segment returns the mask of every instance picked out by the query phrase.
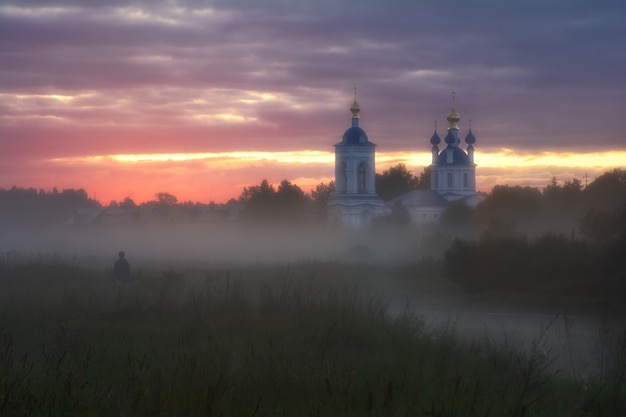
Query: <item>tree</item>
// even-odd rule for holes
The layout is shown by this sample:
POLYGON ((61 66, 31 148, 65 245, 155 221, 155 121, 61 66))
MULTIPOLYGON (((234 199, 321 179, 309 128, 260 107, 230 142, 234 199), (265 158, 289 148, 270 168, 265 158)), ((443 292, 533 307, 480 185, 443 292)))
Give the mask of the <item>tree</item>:
POLYGON ((158 204, 160 205, 167 206, 171 206, 175 205, 178 201, 177 197, 169 193, 165 192, 160 192, 155 194, 156 199, 158 204))
POLYGON ((584 210, 582 203, 583 194, 581 181, 575 178, 570 181, 565 181, 562 187, 558 183, 556 177, 552 177, 550 183, 543 189, 542 202, 544 212, 543 217, 545 224, 549 224, 552 230, 564 233, 575 228, 583 214, 584 210))
POLYGON ((262 219, 267 220, 275 215, 275 198, 276 190, 265 178, 260 185, 253 186, 244 188, 239 198, 240 203, 245 204, 245 208, 242 214, 243 218, 252 219, 262 219))
POLYGON ((266 180, 264 179, 261 184, 244 188, 239 198, 239 202, 246 205, 243 215, 249 219, 263 220, 268 221, 301 219, 309 200, 305 193, 296 185, 286 180, 281 181, 277 189, 266 180))
POLYGON ((405 164, 399 163, 380 174, 376 174, 376 190, 378 194, 384 201, 388 201, 392 199, 408 192, 419 188, 420 180, 413 175, 407 168, 405 164))
POLYGON ((543 214, 542 194, 537 188, 516 186, 500 185, 495 185, 488 197, 477 206, 475 212, 478 225, 488 232, 497 235, 513 235, 521 230, 528 231, 535 227, 539 227, 537 220, 541 218, 543 214))
POLYGON ((0 223, 27 225, 37 227, 47 224, 58 224, 64 222, 76 208, 101 207, 98 201, 89 199, 87 192, 83 189, 65 189, 60 192, 56 187, 49 192, 32 188, 24 189, 14 186, 8 190, 0 189, 0 223))
POLYGON ((321 217, 325 217, 327 212, 327 206, 328 202, 335 192, 335 185, 334 181, 330 181, 327 185, 323 182, 317 185, 314 190, 311 190, 311 195, 318 214, 321 217))
POLYGON ((558 183, 557 177, 553 176, 550 180, 549 184, 543 189, 543 195, 549 197, 556 197, 560 194, 561 190, 561 188, 558 183))
POLYGON ((245 187, 242 192, 238 199, 239 202, 245 204, 262 204, 271 200, 276 191, 272 185, 265 179, 263 179, 260 185, 245 187))
POLYGON ((126 197, 119 205, 120 208, 127 209, 136 208, 137 206, 133 199, 129 198, 131 197, 126 197))
POLYGON ((606 173, 597 178, 587 186, 584 190, 586 205, 588 208, 609 211, 622 207, 626 204, 626 170, 620 169, 616 169, 606 173))
POLYGON ((585 238, 597 244, 606 244, 616 239, 623 232, 624 226, 622 222, 626 221, 626 208, 621 211, 607 212, 590 209, 585 214, 580 224, 580 231, 585 238))
POLYGON ((419 180, 419 186, 418 188, 422 190, 430 190, 431 188, 431 166, 426 166, 420 175, 419 180))
POLYGON ((287 180, 282 180, 277 190, 276 195, 279 200, 281 204, 290 205, 298 205, 303 203, 307 201, 307 196, 301 188, 287 180))
POLYGON ((473 220, 473 209, 461 201, 453 201, 448 206, 444 212, 440 220, 442 229, 449 234, 455 237, 464 236, 469 234, 472 232, 473 220))

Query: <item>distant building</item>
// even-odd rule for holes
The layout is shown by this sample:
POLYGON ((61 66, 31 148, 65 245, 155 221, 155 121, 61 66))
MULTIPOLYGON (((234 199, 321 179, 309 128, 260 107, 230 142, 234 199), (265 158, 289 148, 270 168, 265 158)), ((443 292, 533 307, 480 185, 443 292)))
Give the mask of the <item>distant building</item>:
POLYGON ((345 132, 340 143, 334 144, 335 150, 335 194, 328 202, 328 211, 333 222, 338 223, 350 228, 358 228, 369 225, 374 217, 378 217, 383 215, 387 212, 384 203, 376 193, 375 188, 375 144, 369 141, 367 134, 359 125, 360 115, 360 108, 355 95, 354 101, 350 109, 352 116, 352 125, 345 132))
POLYGON ((414 190, 402 195, 387 202, 386 205, 389 209, 393 209, 396 205, 400 204, 406 209, 410 216, 410 220, 412 224, 419 225, 430 224, 438 222, 449 203, 447 199, 437 192, 429 190, 414 190))
POLYGON ((476 165, 474 161, 474 146, 476 139, 470 128, 464 140, 467 145, 466 150, 461 149, 458 124, 460 116, 455 106, 455 97, 453 96, 451 108, 447 115, 448 126, 445 138, 446 147, 440 151, 439 146, 441 141, 435 126, 435 131, 430 139, 432 156, 430 168, 431 174, 430 190, 420 190, 412 191, 383 204, 375 189, 375 144, 370 141, 365 131, 359 126, 360 108, 356 96, 350 110, 352 114, 352 126, 345 131, 341 141, 335 145, 335 195, 329 200, 328 207, 331 220, 348 227, 357 228, 369 225, 373 218, 389 214, 395 205, 401 204, 410 215, 411 222, 417 225, 438 222, 451 201, 460 200, 472 208, 485 198, 481 193, 476 193, 476 165))
POLYGON ((95 219, 90 224, 109 226, 124 225, 135 224, 139 223, 141 216, 140 212, 138 208, 116 208, 108 207, 103 209, 95 219))
POLYGON ((423 190, 413 191, 387 202, 386 206, 390 208, 397 204, 402 204, 410 214, 412 223, 417 225, 438 222, 451 201, 462 201, 470 207, 475 207, 480 201, 484 200, 484 195, 476 192, 476 165, 474 161, 474 146, 476 139, 470 127, 464 140, 467 145, 466 152, 461 148, 458 123, 461 117, 455 106, 455 98, 453 94, 452 104, 446 118, 449 124, 445 138, 446 147, 440 151, 439 146, 441 141, 436 128, 430 139, 432 158, 430 167, 431 177, 430 190, 423 190))
POLYGON ((467 146, 467 154, 460 146, 459 130, 458 123, 461 117, 455 107, 454 95, 452 105, 447 115, 448 123, 447 134, 444 140, 447 145, 440 153, 438 145, 442 142, 436 130, 429 141, 432 145, 431 184, 431 190, 443 195, 448 201, 456 200, 476 194, 476 165, 474 161, 474 144, 476 140, 470 128, 465 139, 467 146))
POLYGON ((69 217, 64 223, 65 226, 75 227, 76 226, 83 226, 91 224, 100 214, 104 210, 101 208, 88 207, 90 208, 75 208, 69 217))
POLYGON ((140 222, 140 213, 138 208, 125 209, 119 208, 106 207, 104 208, 78 208, 74 209, 70 217, 65 221, 64 225, 75 227, 97 225, 103 225, 107 226, 135 224, 140 222))

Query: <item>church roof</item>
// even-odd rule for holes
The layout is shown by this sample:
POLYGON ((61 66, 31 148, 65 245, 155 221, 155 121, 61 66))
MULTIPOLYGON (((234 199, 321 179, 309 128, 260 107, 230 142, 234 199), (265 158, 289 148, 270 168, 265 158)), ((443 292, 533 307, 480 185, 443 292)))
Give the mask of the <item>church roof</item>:
POLYGON ((342 141, 336 144, 335 146, 352 146, 356 145, 363 146, 375 146, 375 144, 369 141, 368 137, 365 131, 361 128, 357 126, 352 126, 346 130, 342 138, 342 141))
POLYGON ((471 127, 465 139, 465 142, 468 144, 472 144, 476 143, 476 139, 471 130, 471 127))
POLYGON ((440 153, 435 162, 435 165, 441 165, 439 166, 450 165, 473 165, 468 156, 463 150, 456 146, 450 145, 443 149, 440 153), (449 163, 448 154, 450 150, 452 153, 452 157, 449 163))
POLYGON ((455 144, 456 140, 456 138, 452 131, 450 130, 449 130, 444 140, 445 142, 446 143, 451 145, 455 144))
POLYGON ((334 146, 365 146, 367 147, 376 146, 374 143, 370 142, 366 133, 359 125, 360 114, 360 106, 356 99, 356 87, 355 90, 355 97, 350 109, 352 116, 352 126, 345 131, 341 141, 334 146))
POLYGON ((430 143, 434 145, 439 145, 437 144, 441 143, 441 140, 436 130, 435 130, 432 136, 431 135, 430 143))

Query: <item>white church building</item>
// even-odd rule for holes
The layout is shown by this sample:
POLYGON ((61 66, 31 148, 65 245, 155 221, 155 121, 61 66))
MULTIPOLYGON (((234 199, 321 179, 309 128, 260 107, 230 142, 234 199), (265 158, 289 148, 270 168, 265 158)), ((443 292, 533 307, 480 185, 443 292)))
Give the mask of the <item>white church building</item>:
POLYGON ((375 144, 369 141, 367 134, 359 125, 360 115, 360 107, 355 97, 354 101, 350 109, 352 116, 352 125, 345 132, 340 143, 334 144, 335 150, 335 194, 328 202, 328 211, 333 223, 339 223, 346 227, 357 228, 368 226, 374 217, 382 216, 386 214, 385 204, 375 192, 375 144))
POLYGON ((461 148, 460 143, 458 123, 461 117, 455 107, 454 95, 452 106, 447 115, 448 126, 446 135, 444 140, 447 145, 440 153, 439 146, 441 140, 436 130, 430 140, 432 156, 431 171, 431 190, 437 192, 442 195, 449 201, 476 195, 476 165, 474 161, 474 144, 476 140, 470 128, 464 141, 467 145, 467 153, 461 148))
POLYGON ((430 168, 431 176, 430 190, 415 190, 384 203, 378 196, 375 189, 375 144, 369 141, 367 134, 359 125, 360 107, 355 98, 350 110, 352 114, 352 126, 345 131, 341 142, 335 144, 335 195, 329 200, 328 209, 333 221, 340 222, 345 226, 357 228, 369 225, 374 217, 389 214, 394 206, 400 204, 407 210, 413 224, 422 224, 438 222, 450 202, 459 200, 472 207, 478 204, 484 197, 476 191, 476 165, 474 161, 474 146, 476 139, 470 128, 464 140, 467 146, 466 150, 462 149, 458 124, 460 117, 455 105, 455 99, 453 94, 452 105, 447 115, 448 127, 444 141, 446 145, 440 152, 441 141, 436 128, 430 140, 432 156, 430 168))

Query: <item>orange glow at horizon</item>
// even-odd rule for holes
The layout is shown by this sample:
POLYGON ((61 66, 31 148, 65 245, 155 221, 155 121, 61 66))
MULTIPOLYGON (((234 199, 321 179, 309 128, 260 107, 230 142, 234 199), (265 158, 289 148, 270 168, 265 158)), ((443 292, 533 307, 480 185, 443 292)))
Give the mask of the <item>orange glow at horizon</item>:
MULTIPOLYGON (((57 158, 50 159, 51 162, 64 164, 81 163, 90 163, 108 160, 121 163, 132 164, 156 162, 173 162, 207 160, 214 162, 235 160, 241 163, 257 161, 274 161, 286 164, 309 164, 314 163, 326 165, 334 162, 334 154, 329 152, 310 150, 275 152, 261 151, 207 152, 194 153, 118 154, 79 157, 57 158)), ((520 154, 510 149, 502 149, 502 151, 477 154, 477 165, 481 167, 499 168, 524 166, 545 167, 549 166, 572 167, 622 167, 626 161, 626 151, 595 152, 587 153, 566 153, 544 152, 537 154, 520 154)), ((431 157, 429 152, 388 152, 377 154, 376 159, 379 172, 399 163, 403 163, 408 166, 425 167, 429 163, 423 164, 431 157)))
MULTIPOLYGON (((225 202, 231 198, 237 198, 244 187, 259 184, 263 178, 276 185, 285 179, 297 185, 307 193, 321 182, 328 182, 334 179, 334 153, 314 150, 276 152, 258 151, 146 154, 120 154, 48 159, 45 163, 47 168, 61 173, 46 176, 48 180, 62 183, 44 184, 44 188, 83 188, 105 205, 112 200, 121 201, 128 196, 138 203, 153 200, 156 192, 169 192, 178 197, 179 201, 208 202, 225 202)), ((590 180, 611 169, 623 167, 626 160, 626 151, 579 153, 561 153, 545 152, 537 154, 521 154, 509 149, 502 149, 492 152, 476 153, 478 190, 488 193, 495 184, 521 185, 541 188, 546 186, 554 175, 560 181, 583 178, 588 173, 590 180)), ((419 175, 426 166, 430 165, 431 156, 430 152, 381 152, 376 155, 377 172, 381 172, 399 163, 404 163, 414 175, 419 175)))

